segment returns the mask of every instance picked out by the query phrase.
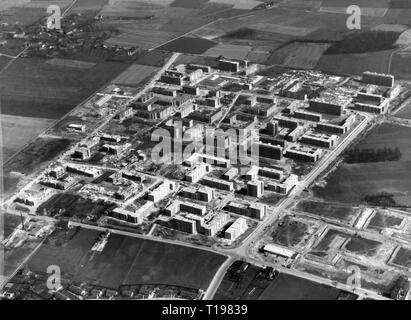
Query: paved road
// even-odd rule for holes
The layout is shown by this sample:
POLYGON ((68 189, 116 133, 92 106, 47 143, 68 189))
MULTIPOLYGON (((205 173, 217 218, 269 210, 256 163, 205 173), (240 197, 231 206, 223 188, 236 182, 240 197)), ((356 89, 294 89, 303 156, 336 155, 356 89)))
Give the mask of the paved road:
POLYGON ((236 253, 243 256, 248 256, 247 253, 252 245, 261 238, 262 234, 264 233, 264 229, 271 225, 278 217, 296 198, 306 188, 317 179, 322 172, 342 153, 345 149, 367 126, 371 120, 371 116, 366 116, 364 120, 333 150, 321 160, 321 163, 306 176, 304 180, 299 183, 291 192, 288 197, 283 200, 274 208, 274 212, 259 225, 243 242, 242 246, 236 250, 236 253))
POLYGON ((212 300, 214 296, 218 289, 218 288, 226 273, 226 272, 232 263, 236 260, 235 257, 230 257, 221 266, 215 275, 204 295, 202 300, 212 300))

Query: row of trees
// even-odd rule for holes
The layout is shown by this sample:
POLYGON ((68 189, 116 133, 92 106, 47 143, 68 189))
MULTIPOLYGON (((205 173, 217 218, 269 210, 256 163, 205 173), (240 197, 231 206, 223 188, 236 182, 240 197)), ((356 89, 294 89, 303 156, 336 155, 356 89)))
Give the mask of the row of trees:
POLYGON ((355 32, 347 34, 344 38, 337 42, 328 49, 324 54, 338 54, 359 53, 363 53, 377 51, 387 50, 395 48, 395 43, 398 38, 400 34, 399 32, 387 31, 365 31, 361 32, 355 32))
POLYGON ((397 148, 391 148, 385 147, 381 149, 354 149, 348 152, 344 159, 348 163, 363 163, 376 162, 395 161, 399 161, 402 156, 401 151, 397 148))
POLYGON ((395 207, 397 204, 395 200, 394 201, 394 196, 395 195, 384 192, 378 194, 370 195, 365 196, 362 200, 363 201, 370 205, 376 206, 389 207, 395 207))

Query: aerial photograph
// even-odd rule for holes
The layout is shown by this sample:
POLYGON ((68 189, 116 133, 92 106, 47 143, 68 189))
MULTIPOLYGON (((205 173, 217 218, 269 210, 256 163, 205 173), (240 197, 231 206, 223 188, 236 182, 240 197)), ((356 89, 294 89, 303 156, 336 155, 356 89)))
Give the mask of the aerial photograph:
POLYGON ((246 316, 256 304, 282 300, 411 300, 411 0, 0 0, 0 300, 129 300, 138 305, 150 300, 158 316, 217 319, 222 315, 246 316))

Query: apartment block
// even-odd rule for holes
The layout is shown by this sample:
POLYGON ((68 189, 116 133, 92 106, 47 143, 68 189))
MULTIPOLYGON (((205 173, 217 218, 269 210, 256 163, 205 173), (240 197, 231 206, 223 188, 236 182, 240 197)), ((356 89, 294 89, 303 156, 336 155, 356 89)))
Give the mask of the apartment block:
POLYGON ((292 159, 299 160, 307 162, 317 162, 320 158, 322 154, 322 150, 317 148, 311 147, 307 147, 299 145, 295 145, 286 149, 285 153, 285 157, 291 158, 292 159))
POLYGON ((155 203, 160 201, 165 198, 168 194, 176 190, 176 183, 172 181, 168 180, 164 180, 164 182, 154 190, 149 193, 148 196, 148 200, 153 202, 155 203))
POLYGON ((282 147, 269 144, 264 144, 266 143, 259 142, 257 144, 259 152, 259 157, 267 158, 268 159, 281 160, 283 156, 283 149, 282 147))
POLYGON ((213 198, 213 190, 212 188, 204 187, 198 188, 188 187, 184 187, 181 192, 183 196, 190 199, 195 200, 206 202, 210 202, 213 198))
POLYGON ((326 148, 330 148, 335 147, 337 143, 339 138, 337 135, 332 135, 324 133, 320 133, 310 132, 302 136, 300 140, 301 143, 312 145, 317 147, 326 148))
POLYGON ((235 222, 225 231, 224 235, 225 239, 232 241, 236 240, 239 236, 243 234, 248 228, 247 221, 243 218, 239 218, 235 220, 235 222))
POLYGON ((211 165, 203 163, 200 163, 190 172, 185 177, 187 181, 192 183, 196 183, 199 181, 206 175, 212 171, 211 165))
POLYGON ((72 164, 71 164, 66 167, 66 169, 67 171, 75 174, 81 175, 92 178, 96 178, 102 174, 101 170, 91 167, 78 165, 72 164))
POLYGON ((202 179, 201 183, 209 187, 231 192, 234 191, 234 183, 220 179, 206 176, 202 179))
POLYGON ((364 83, 376 85, 389 87, 393 87, 394 85, 394 76, 392 75, 367 71, 362 73, 362 80, 364 83))
POLYGON ((255 180, 253 181, 249 181, 247 184, 247 195, 258 198, 262 196, 264 193, 264 183, 263 181, 255 180))
POLYGON ((291 174, 291 175, 284 179, 280 181, 269 181, 267 184, 267 188, 268 190, 279 194, 286 195, 297 185, 299 180, 297 175, 291 174))
POLYGON ((201 226, 201 233, 207 236, 214 237, 218 232, 220 230, 230 221, 230 217, 228 214, 222 213, 218 213, 213 215, 212 216, 212 217, 204 219, 204 220, 201 226))
POLYGON ((251 203, 253 204, 245 203, 241 203, 232 201, 228 204, 227 208, 229 212, 244 216, 245 216, 260 220, 263 220, 267 214, 267 206, 263 204, 257 203, 251 203))
POLYGON ((307 111, 303 110, 298 110, 293 113, 293 117, 298 119, 310 121, 314 122, 318 122, 322 121, 322 115, 320 114, 307 111))

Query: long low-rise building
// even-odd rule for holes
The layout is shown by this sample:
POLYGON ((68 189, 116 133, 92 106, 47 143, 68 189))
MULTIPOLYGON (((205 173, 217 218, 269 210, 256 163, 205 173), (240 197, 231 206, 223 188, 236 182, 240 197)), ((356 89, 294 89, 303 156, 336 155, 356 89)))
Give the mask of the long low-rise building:
POLYGON ((227 206, 227 210, 232 213, 249 217, 260 220, 263 220, 267 214, 268 213, 267 206, 263 204, 257 203, 243 203, 231 201, 227 206))
POLYGON ((296 110, 292 115, 293 117, 298 119, 310 121, 314 122, 318 122, 322 121, 322 115, 317 113, 310 112, 305 110, 296 110))
POLYGON ((291 158, 292 159, 299 160, 307 162, 317 162, 320 158, 322 154, 323 151, 320 149, 311 147, 307 147, 299 145, 295 145, 286 149, 285 153, 285 157, 291 158))
POLYGON ((259 142, 255 144, 258 146, 259 153, 259 157, 267 158, 268 159, 281 160, 283 156, 283 148, 280 146, 259 142))
POLYGON ((387 112, 388 108, 389 100, 385 100, 384 102, 380 104, 376 104, 360 102, 355 102, 354 107, 353 107, 355 110, 369 113, 378 114, 383 114, 387 112))
POLYGON ((212 201, 214 192, 212 188, 206 187, 195 188, 193 187, 184 187, 181 192, 181 194, 185 197, 190 199, 195 200, 206 202, 208 202, 212 201))
POLYGON ((171 217, 179 213, 180 212, 184 212, 194 214, 200 216, 204 216, 207 212, 207 207, 204 205, 186 201, 177 201, 179 200, 172 202, 168 207, 164 209, 163 213, 167 216, 171 216, 171 217))
POLYGON ((83 175, 92 178, 96 178, 100 176, 102 174, 101 170, 98 169, 93 167, 78 165, 71 164, 66 167, 67 172, 76 173, 74 174, 83 175))
POLYGON ((263 247, 263 251, 268 253, 287 258, 291 259, 295 257, 296 256, 296 252, 287 248, 273 244, 267 244, 263 247))
POLYGON ((338 136, 336 135, 332 135, 324 133, 320 133, 310 132, 302 136, 299 141, 302 143, 312 145, 317 147, 326 148, 331 148, 335 146, 337 144, 338 140, 338 136))
POLYGON ((353 114, 351 115, 341 122, 337 124, 331 123, 321 122, 316 125, 316 129, 328 133, 341 135, 347 133, 351 128, 355 121, 355 115, 353 114))
POLYGON ((297 175, 292 174, 285 179, 281 181, 272 181, 268 182, 267 187, 268 190, 277 193, 285 195, 289 194, 289 193, 298 183, 299 179, 297 175))
POLYGON ((225 168, 229 168, 231 165, 231 163, 229 159, 227 159, 210 155, 203 154, 197 153, 193 153, 191 156, 186 159, 185 158, 185 162, 188 166, 193 167, 200 163, 205 163, 210 165, 217 166, 225 168))
POLYGON ((110 216, 117 219, 130 223, 135 224, 139 224, 143 223, 143 221, 151 211, 149 211, 153 208, 154 204, 153 202, 148 201, 136 211, 132 211, 121 208, 116 208, 109 213, 110 216))
POLYGON ((201 181, 201 183, 209 187, 218 189, 231 192, 234 191, 234 183, 232 182, 221 179, 210 177, 204 177, 201 181))

